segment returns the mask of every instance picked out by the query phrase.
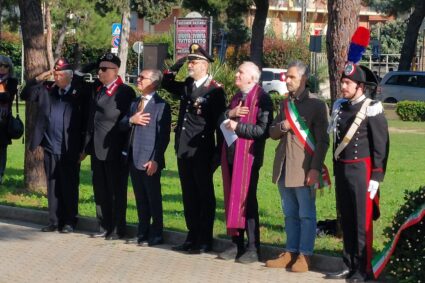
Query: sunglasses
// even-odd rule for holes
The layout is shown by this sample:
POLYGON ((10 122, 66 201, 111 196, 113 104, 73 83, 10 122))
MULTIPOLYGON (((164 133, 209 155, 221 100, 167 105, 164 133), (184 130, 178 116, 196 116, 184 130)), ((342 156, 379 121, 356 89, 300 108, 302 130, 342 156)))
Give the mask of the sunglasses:
POLYGON ((99 67, 99 71, 100 70, 103 72, 105 72, 109 69, 115 69, 117 68, 109 67, 99 67))
POLYGON ((0 67, 9 68, 9 65, 7 64, 0 63, 0 67))

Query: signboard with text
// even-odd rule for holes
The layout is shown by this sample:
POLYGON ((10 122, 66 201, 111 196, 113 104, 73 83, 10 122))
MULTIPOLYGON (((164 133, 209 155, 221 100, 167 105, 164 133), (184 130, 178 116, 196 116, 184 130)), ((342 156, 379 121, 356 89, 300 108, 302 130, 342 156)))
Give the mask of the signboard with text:
POLYGON ((175 33, 175 59, 177 60, 189 54, 189 46, 193 43, 197 43, 209 53, 211 54, 211 51, 209 50, 210 32, 210 23, 208 18, 176 18, 175 33))

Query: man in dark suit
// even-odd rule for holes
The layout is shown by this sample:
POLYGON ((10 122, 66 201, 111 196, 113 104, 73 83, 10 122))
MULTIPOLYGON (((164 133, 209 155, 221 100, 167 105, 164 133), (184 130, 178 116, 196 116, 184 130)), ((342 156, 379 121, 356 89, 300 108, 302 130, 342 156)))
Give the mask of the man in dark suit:
POLYGON ((160 87, 163 75, 159 70, 148 69, 142 71, 137 80, 137 87, 142 93, 141 97, 132 103, 130 111, 120 124, 121 129, 128 131, 131 127, 128 144, 129 144, 127 154, 130 165, 130 172, 137 205, 139 223, 137 239, 136 240, 139 245, 146 245, 153 246, 163 243, 163 217, 162 200, 160 179, 161 175, 161 171, 165 166, 164 154, 170 139, 171 115, 170 106, 160 97, 156 91, 160 87))
POLYGON ((44 150, 44 164, 47 181, 47 185, 49 216, 49 225, 42 228, 42 232, 52 232, 58 230, 64 233, 72 233, 77 222, 78 206, 78 196, 80 164, 79 160, 84 148, 84 137, 87 127, 86 123, 87 119, 89 95, 81 78, 73 75, 72 67, 66 59, 59 59, 56 63, 53 71, 45 72, 27 83, 21 94, 22 99, 29 101, 37 102, 39 109, 35 124, 35 128, 29 142, 29 149, 33 150, 38 146, 42 146, 44 150), (44 81, 53 74, 55 83, 44 81))
POLYGON ((126 85, 118 74, 118 70, 120 65, 120 59, 112 53, 106 53, 99 60, 99 81, 95 83, 96 90, 93 97, 93 101, 90 113, 90 117, 86 142, 86 152, 91 155, 91 163, 93 175, 93 185, 97 216, 101 229, 100 233, 92 235, 95 237, 103 237, 108 240, 112 240, 125 237, 126 229, 127 188, 128 176, 128 167, 121 162, 121 152, 125 146, 126 136, 119 129, 119 123, 128 111, 132 100, 135 98, 135 92, 130 86, 126 85))
POLYGON ((174 250, 192 253, 206 252, 211 250, 212 246, 216 201, 214 191, 213 180, 214 164, 219 164, 219 149, 221 141, 216 148, 215 134, 220 114, 224 112, 226 108, 224 89, 208 73, 209 62, 214 60, 198 44, 191 44, 190 53, 187 58, 189 76, 183 83, 175 80, 176 73, 184 63, 186 58, 181 59, 165 73, 163 83, 164 88, 180 99, 180 107, 175 138, 175 147, 181 184, 186 225, 189 231, 185 242, 181 245, 174 247, 174 250))

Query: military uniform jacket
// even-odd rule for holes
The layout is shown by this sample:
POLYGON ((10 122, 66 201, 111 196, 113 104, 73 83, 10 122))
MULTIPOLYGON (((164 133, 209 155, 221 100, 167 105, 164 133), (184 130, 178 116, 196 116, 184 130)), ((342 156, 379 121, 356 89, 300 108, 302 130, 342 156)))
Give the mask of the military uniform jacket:
POLYGON ((121 160, 121 153, 125 146, 127 135, 120 131, 119 127, 119 123, 129 110, 131 102, 135 99, 135 92, 131 87, 125 84, 120 84, 111 95, 105 93, 99 97, 99 93, 101 90, 100 82, 96 81, 93 85, 94 89, 92 99, 86 142, 86 152, 89 154, 95 154, 97 159, 104 161, 121 160))
POLYGON ((90 96, 89 89, 85 87, 80 77, 74 76, 70 89, 60 98, 59 89, 53 82, 48 82, 38 83, 34 80, 30 80, 22 91, 21 96, 23 100, 38 102, 38 110, 34 130, 29 142, 29 149, 33 150, 41 144, 48 126, 52 106, 55 100, 63 99, 61 100, 68 102, 64 111, 63 124, 64 131, 63 139, 66 151, 61 154, 66 154, 73 159, 78 158, 80 153, 82 153, 84 148, 84 138, 86 133, 90 96))
MULTIPOLYGON (((221 114, 226 110, 225 93, 223 89, 211 76, 200 86, 192 91, 194 81, 193 78, 188 78, 183 82, 175 81, 175 75, 172 73, 165 73, 163 81, 163 87, 172 94, 180 99, 180 106, 178 120, 175 130, 175 148, 178 158, 188 158, 198 156, 207 156, 211 157, 215 154, 219 155, 219 150, 216 148, 215 133, 218 127, 218 121, 221 114), (198 99, 199 103, 195 104, 198 99)), ((222 139, 220 131, 217 131, 218 144, 220 145, 222 139)))
MULTIPOLYGON (((373 100, 371 104, 366 109, 366 117, 361 123, 351 140, 339 156, 339 160, 343 161, 356 160, 370 157, 372 162, 372 168, 371 179, 379 182, 383 180, 386 167, 389 149, 389 143, 388 124, 383 112, 383 107, 381 103, 373 100)), ((334 135, 334 151, 341 142, 354 120, 357 113, 360 109, 365 99, 364 95, 354 102, 351 102, 344 99, 337 100, 334 104, 331 121, 330 130, 334 135)))

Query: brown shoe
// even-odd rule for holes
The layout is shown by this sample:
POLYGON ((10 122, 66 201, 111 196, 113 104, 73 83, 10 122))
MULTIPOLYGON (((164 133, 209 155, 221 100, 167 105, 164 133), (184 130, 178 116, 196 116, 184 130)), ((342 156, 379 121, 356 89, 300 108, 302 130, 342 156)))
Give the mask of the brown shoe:
POLYGON ((309 271, 310 260, 309 260, 308 256, 307 256, 300 254, 299 254, 297 258, 295 263, 292 266, 291 271, 294 272, 305 272, 309 271))
POLYGON ((296 259, 296 255, 292 253, 288 252, 283 252, 285 253, 281 253, 278 258, 271 260, 267 260, 265 264, 266 267, 273 268, 289 268, 294 264, 296 259))

